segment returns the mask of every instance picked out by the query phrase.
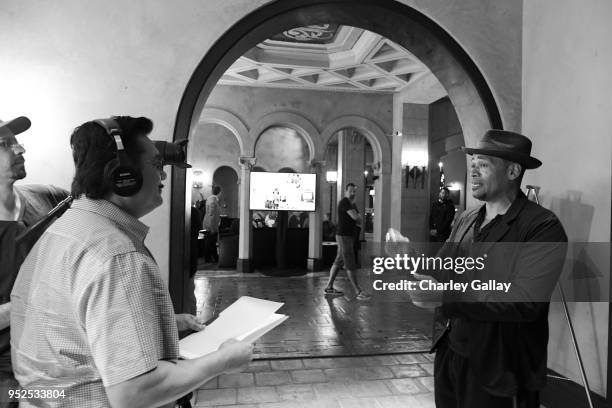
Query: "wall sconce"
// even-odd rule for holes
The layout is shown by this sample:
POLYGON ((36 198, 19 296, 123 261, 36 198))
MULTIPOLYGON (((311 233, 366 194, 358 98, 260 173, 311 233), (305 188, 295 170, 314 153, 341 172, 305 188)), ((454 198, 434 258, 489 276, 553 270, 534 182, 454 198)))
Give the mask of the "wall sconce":
POLYGON ((417 189, 417 184, 420 178, 420 188, 425 189, 425 182, 427 171, 427 166, 429 159, 426 151, 407 151, 403 156, 402 162, 405 167, 405 187, 409 188, 411 178, 413 182, 413 188, 417 189))
POLYGON ((461 200, 461 184, 457 182, 453 182, 448 184, 447 187, 449 191, 449 198, 455 205, 459 205, 461 200))
POLYGON ((193 185, 192 183, 193 188, 200 189, 203 187, 204 181, 204 172, 201 170, 193 170, 193 185))
POLYGON ((326 174, 326 181, 329 183, 336 183, 338 174, 337 171, 327 171, 326 174))
POLYGON ((425 185, 426 172, 427 170, 426 166, 406 166, 406 176, 405 187, 409 189, 409 180, 412 179, 413 181, 413 188, 416 189, 419 178, 421 182, 421 189, 424 189, 425 185))

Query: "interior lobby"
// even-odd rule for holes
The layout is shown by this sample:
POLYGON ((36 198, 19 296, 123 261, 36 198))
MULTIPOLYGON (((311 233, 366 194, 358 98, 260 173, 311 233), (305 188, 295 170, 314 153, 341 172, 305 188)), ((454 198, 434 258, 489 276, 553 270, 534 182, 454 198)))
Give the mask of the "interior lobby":
MULTIPOLYGON (((572 1, 436 0, 189 0, 178 2, 66 1, 54 9, 34 1, 7 0, 0 15, 0 84, 6 97, 0 100, 1 118, 26 115, 33 120, 27 140, 28 184, 52 184, 69 189, 73 171, 68 137, 76 125, 92 118, 119 115, 147 116, 155 122, 152 139, 188 140, 187 157, 191 169, 169 168, 161 207, 141 220, 152 230, 145 241, 160 269, 177 313, 194 313, 209 322, 242 295, 285 303, 281 311, 291 318, 255 342, 254 360, 244 372, 219 376, 194 393, 194 407, 434 407, 432 336, 433 310, 415 306, 407 294, 374 290, 373 257, 385 256, 385 238, 390 227, 405 235, 422 253, 430 250, 430 212, 442 187, 447 187, 457 215, 481 203, 470 195, 469 158, 460 148, 477 144, 488 129, 512 130, 528 136, 544 166, 526 173, 522 185, 538 186, 539 204, 557 214, 575 248, 567 257, 565 269, 598 276, 600 301, 552 302, 549 314, 548 381, 540 399, 543 407, 586 407, 584 377, 595 407, 611 406, 611 325, 610 280, 612 220, 612 104, 609 94, 612 89, 611 4, 605 0, 572 1), (333 229, 338 223, 338 206, 348 182, 356 186, 355 204, 365 219, 358 236, 358 280, 371 299, 359 302, 342 270, 335 284, 345 294, 329 298, 324 291, 337 249, 333 229), (283 209, 253 205, 258 190, 267 188, 257 174, 314 175, 314 188, 300 194, 312 207, 283 209), (221 186, 217 260, 205 258, 207 231, 203 226, 193 238, 193 206, 206 205, 216 186, 221 186), (198 270, 190 277, 194 257, 198 270)), ((577 290, 569 280, 563 286, 570 294, 577 290)))

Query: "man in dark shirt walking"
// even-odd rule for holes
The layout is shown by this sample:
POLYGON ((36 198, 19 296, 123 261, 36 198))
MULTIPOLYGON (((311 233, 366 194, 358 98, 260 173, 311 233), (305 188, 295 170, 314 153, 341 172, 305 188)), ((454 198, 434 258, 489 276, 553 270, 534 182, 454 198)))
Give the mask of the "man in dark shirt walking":
POLYGON ((437 201, 432 204, 429 223, 430 225, 430 240, 433 242, 445 242, 451 234, 451 226, 455 213, 455 206, 449 198, 449 192, 448 188, 444 187, 440 190, 437 201))
POLYGON ((372 296, 362 291, 358 284, 355 272, 358 267, 355 258, 354 243, 355 231, 361 221, 361 217, 354 202, 356 193, 356 187, 352 182, 346 185, 344 197, 338 204, 338 223, 336 232, 337 254, 333 264, 330 270, 330 277, 325 292, 326 295, 343 295, 343 292, 337 290, 332 286, 339 270, 343 267, 346 269, 349 280, 356 294, 357 300, 367 300, 372 296))

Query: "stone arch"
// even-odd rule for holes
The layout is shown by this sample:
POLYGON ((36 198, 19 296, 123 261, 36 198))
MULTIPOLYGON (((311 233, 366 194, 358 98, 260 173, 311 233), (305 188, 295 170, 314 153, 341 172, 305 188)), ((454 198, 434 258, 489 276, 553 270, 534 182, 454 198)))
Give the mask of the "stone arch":
MULTIPOLYGON (((187 85, 178 109, 173 140, 186 139, 197 122, 211 91, 226 70, 237 58, 262 41, 279 32, 295 27, 316 24, 323 20, 366 29, 384 36, 407 49, 427 66, 445 88, 457 112, 463 131, 466 145, 475 144, 485 130, 490 128, 503 129, 502 117, 492 91, 478 66, 461 45, 442 27, 426 15, 407 5, 395 0, 288 0, 270 2, 250 13, 225 32, 206 53, 196 68, 187 85)), ((185 201, 185 171, 179 169, 172 172, 172 181, 170 269, 169 285, 176 311, 186 309, 187 305, 183 295, 187 286, 185 278, 189 267, 189 244, 188 207, 185 201)))
POLYGON ((222 167, 228 167, 234 170, 236 173, 238 177, 238 182, 240 182, 240 167, 238 163, 239 162, 221 161, 216 164, 215 170, 214 168, 213 173, 222 167))
MULTIPOLYGON (((245 124, 236 116, 230 112, 222 109, 214 108, 204 108, 200 116, 198 123, 203 124, 216 124, 227 128, 236 138, 240 147, 241 155, 244 155, 245 147, 249 145, 249 132, 245 124)), ((229 166, 236 170, 239 175, 240 173, 237 164, 229 166)))
POLYGON ((390 203, 383 198, 388 194, 390 185, 388 178, 391 172, 391 148, 383 130, 376 123, 369 119, 360 116, 350 115, 337 118, 327 125, 320 135, 325 147, 336 132, 342 129, 349 128, 357 129, 368 141, 373 148, 375 162, 380 163, 380 167, 377 171, 379 177, 376 182, 376 187, 377 194, 375 195, 374 204, 375 213, 380 215, 374 218, 374 229, 373 234, 376 241, 382 242, 384 228, 388 223, 388 208, 390 203))
POLYGON ((380 162, 382 171, 386 173, 391 171, 391 148, 383 130, 376 123, 369 119, 360 116, 352 115, 346 115, 338 118, 327 124, 321 133, 322 149, 320 152, 324 153, 324 150, 332 136, 338 131, 345 128, 354 128, 360 131, 366 138, 373 148, 375 161, 380 162))
POLYGON ((249 140, 250 144, 247 147, 248 155, 254 155, 256 143, 259 138, 264 131, 273 126, 285 126, 294 130, 303 137, 309 149, 309 159, 313 160, 319 148, 320 142, 320 136, 319 132, 309 119, 302 115, 293 112, 283 111, 279 111, 263 115, 250 130, 249 135, 249 140))

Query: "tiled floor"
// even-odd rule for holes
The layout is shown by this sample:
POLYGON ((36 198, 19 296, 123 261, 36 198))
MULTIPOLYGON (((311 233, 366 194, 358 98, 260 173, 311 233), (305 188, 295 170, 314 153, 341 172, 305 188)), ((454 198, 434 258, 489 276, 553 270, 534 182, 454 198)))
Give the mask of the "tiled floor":
MULTIPOLYGON (((290 315, 290 319, 256 342, 255 359, 244 373, 223 375, 213 380, 196 393, 195 406, 282 408, 330 407, 339 408, 433 407, 433 356, 422 352, 430 348, 431 312, 414 307, 407 298, 372 292, 374 296, 370 301, 357 301, 342 271, 336 282, 336 287, 347 292, 344 296, 332 298, 324 296, 323 290, 327 282, 328 273, 324 272, 291 277, 268 277, 258 273, 240 274, 233 271, 216 271, 204 264, 205 269, 198 272, 195 283, 198 313, 207 320, 215 316, 240 296, 247 295, 286 303, 278 312, 290 315)), ((363 289, 369 290, 373 276, 363 268, 359 273, 363 289)))
MULTIPOLYGON (((350 291, 348 281, 341 275, 337 280, 336 287, 346 291, 345 296, 332 298, 324 296, 323 290, 327 282, 327 272, 294 277, 269 277, 258 274, 240 274, 229 271, 209 271, 200 271, 196 278, 196 295, 199 313, 205 321, 215 316, 241 296, 246 295, 285 303, 278 313, 288 314, 290 319, 257 341, 255 352, 257 358, 274 358, 318 356, 344 356, 428 351, 430 345, 432 315, 430 311, 414 307, 407 298, 396 298, 380 293, 374 293, 370 301, 358 301, 350 291)), ((369 280, 367 271, 361 270, 362 286, 367 289, 369 280)))
MULTIPOLYGON (((279 312, 291 315, 290 319, 259 340, 255 349, 255 359, 244 372, 219 376, 197 391, 194 397, 195 407, 290 408, 396 408, 433 408, 433 355, 424 352, 430 347, 431 312, 414 307, 403 294, 379 293, 372 291, 373 299, 365 302, 355 300, 347 280, 342 274, 337 280, 336 287, 346 291, 345 297, 327 298, 322 293, 327 280, 327 272, 291 277, 268 277, 258 273, 240 274, 233 271, 220 271, 209 268, 199 271, 196 277, 196 294, 199 314, 208 321, 240 296, 247 295, 286 303, 279 312)), ((375 277, 366 270, 360 270, 361 287, 368 288, 375 277)))
POLYGON ((377 408, 425 408, 434 407, 433 398, 433 355, 418 353, 363 357, 308 358, 300 359, 264 360, 254 361, 244 373, 223 375, 211 381, 196 393, 195 407, 218 407, 299 408, 313 407, 356 408, 368 407, 377 408))

